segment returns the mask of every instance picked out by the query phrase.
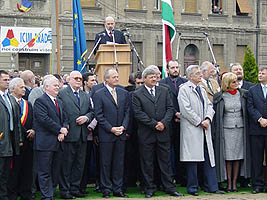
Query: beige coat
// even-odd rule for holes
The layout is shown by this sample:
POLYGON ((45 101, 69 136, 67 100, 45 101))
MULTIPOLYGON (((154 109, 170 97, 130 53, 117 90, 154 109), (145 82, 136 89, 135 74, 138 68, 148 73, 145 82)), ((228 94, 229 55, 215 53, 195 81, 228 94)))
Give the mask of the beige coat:
POLYGON ((201 92, 204 99, 204 113, 202 103, 198 94, 195 88, 196 86, 191 82, 189 81, 179 88, 178 101, 180 109, 181 119, 181 128, 180 133, 181 137, 180 144, 180 160, 182 161, 197 162, 204 161, 204 136, 206 137, 207 145, 210 161, 211 166, 214 167, 215 165, 214 151, 212 142, 211 131, 210 127, 206 132, 199 124, 205 119, 208 118, 212 121, 213 116, 215 112, 214 111, 211 103, 208 99, 205 89, 201 85, 201 92))
POLYGON ((202 85, 205 89, 207 93, 208 97, 212 104, 213 100, 213 98, 214 94, 220 91, 220 87, 218 83, 216 83, 218 82, 212 79, 209 80, 210 86, 212 88, 212 92, 207 85, 206 80, 202 78, 202 82, 199 83, 199 85, 202 85))

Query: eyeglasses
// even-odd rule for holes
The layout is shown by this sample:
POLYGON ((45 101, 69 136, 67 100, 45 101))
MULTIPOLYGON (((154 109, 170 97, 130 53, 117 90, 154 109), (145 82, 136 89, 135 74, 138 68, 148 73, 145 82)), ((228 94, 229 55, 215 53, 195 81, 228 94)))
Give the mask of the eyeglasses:
POLYGON ((82 81, 82 78, 80 77, 73 77, 74 80, 78 81, 82 81))

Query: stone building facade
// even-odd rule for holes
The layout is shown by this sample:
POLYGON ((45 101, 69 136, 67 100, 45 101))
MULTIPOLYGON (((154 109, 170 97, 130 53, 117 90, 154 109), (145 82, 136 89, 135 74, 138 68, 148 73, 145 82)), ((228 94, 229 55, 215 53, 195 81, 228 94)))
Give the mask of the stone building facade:
MULTIPOLYGON (((178 49, 179 63, 181 63, 181 73, 184 73, 185 68, 190 64, 194 63, 199 64, 206 60, 213 61, 206 37, 203 33, 207 33, 213 51, 218 64, 220 65, 221 71, 227 70, 230 63, 237 62, 243 62, 244 53, 247 45, 250 46, 254 54, 259 65, 267 65, 267 0, 172 0, 177 34, 176 38, 173 44, 173 58, 176 59, 178 49), (181 37, 179 48, 177 46, 179 32, 181 37)), ((81 0, 82 10, 88 50, 92 50, 94 43, 95 35, 99 32, 103 30, 103 21, 106 16, 113 16, 116 20, 116 29, 130 28, 131 38, 142 60, 146 66, 151 64, 162 65, 162 29, 160 5, 160 0, 81 0)), ((16 7, 17 0, 0 0, 0 22, 2 26, 39 27, 52 27, 52 32, 53 38, 56 38, 56 33, 53 29, 53 25, 56 17, 53 11, 56 0, 34 0, 34 5, 31 11, 27 13, 20 13, 16 7)), ((59 54, 60 62, 60 70, 63 74, 69 72, 73 69, 72 19, 72 0, 59 0, 59 39, 60 49, 54 52, 59 54)), ((56 72, 56 65, 55 56, 48 54, 0 53, 0 67, 4 69, 31 69, 39 74, 43 74, 51 72, 56 72)), ((132 56, 133 71, 137 70, 136 56, 132 56)), ((92 57, 89 61, 90 65, 95 64, 92 57)))

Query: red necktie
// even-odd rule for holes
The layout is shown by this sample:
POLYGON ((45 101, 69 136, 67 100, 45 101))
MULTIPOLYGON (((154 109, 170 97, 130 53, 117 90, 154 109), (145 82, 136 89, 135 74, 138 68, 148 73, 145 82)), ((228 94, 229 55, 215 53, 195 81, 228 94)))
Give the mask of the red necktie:
POLYGON ((56 108, 59 114, 60 114, 60 110, 56 99, 54 99, 56 108))
POLYGON ((109 36, 112 40, 113 39, 113 35, 111 31, 110 30, 109 36))

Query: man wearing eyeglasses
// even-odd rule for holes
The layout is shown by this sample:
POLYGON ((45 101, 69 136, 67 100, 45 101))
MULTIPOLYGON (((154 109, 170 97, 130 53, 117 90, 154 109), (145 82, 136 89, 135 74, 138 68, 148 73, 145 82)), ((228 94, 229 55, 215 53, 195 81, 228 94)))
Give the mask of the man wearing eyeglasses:
POLYGON ((88 130, 87 129, 88 123, 90 123, 94 117, 91 106, 90 100, 85 92, 81 90, 82 82, 82 76, 80 72, 76 71, 72 71, 70 74, 70 78, 69 85, 65 88, 60 91, 59 96, 63 103, 63 113, 66 118, 64 124, 68 127, 69 131, 67 136, 65 137, 63 145, 64 149, 64 154, 62 164, 62 172, 60 176, 60 194, 61 198, 66 199, 72 199, 76 197, 84 197, 85 195, 80 192, 80 182, 82 177, 84 166, 86 152, 87 138, 88 130))
POLYGON ((16 106, 16 100, 11 96, 8 93, 9 82, 10 78, 7 72, 3 70, 0 70, 0 122, 1 120, 0 127, 0 200, 8 200, 7 184, 8 178, 12 157, 19 154, 20 150, 19 146, 23 146, 22 139, 21 126, 19 121, 19 117, 18 110, 16 106))

